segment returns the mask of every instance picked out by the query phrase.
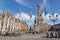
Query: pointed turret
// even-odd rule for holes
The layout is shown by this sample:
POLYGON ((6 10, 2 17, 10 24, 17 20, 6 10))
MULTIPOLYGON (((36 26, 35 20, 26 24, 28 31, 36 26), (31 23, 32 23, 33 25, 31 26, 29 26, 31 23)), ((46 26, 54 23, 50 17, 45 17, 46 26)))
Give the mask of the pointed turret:
POLYGON ((21 21, 22 14, 21 13, 21 10, 18 17, 21 21))

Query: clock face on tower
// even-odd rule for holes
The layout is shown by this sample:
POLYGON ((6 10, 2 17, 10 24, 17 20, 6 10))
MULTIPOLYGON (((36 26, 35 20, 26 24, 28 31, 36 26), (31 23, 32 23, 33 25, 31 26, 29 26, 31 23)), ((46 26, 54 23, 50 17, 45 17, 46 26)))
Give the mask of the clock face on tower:
POLYGON ((42 14, 38 15, 41 16, 42 16, 42 14))

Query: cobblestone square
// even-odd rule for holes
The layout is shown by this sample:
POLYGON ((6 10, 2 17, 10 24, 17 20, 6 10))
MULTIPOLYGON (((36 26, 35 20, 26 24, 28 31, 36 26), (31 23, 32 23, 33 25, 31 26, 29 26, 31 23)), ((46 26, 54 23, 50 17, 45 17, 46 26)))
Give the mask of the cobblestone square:
POLYGON ((34 35, 30 34, 23 34, 25 35, 17 36, 18 37, 10 36, 12 37, 7 36, 3 37, 5 36, 0 36, 0 40, 60 40, 60 38, 45 38, 44 39, 45 35, 38 34, 34 35))

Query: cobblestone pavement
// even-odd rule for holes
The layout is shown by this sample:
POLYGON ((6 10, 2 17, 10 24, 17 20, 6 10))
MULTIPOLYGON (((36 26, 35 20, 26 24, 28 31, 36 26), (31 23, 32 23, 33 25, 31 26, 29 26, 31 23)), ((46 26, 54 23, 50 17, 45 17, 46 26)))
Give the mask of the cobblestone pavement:
POLYGON ((11 37, 7 36, 3 37, 5 36, 0 36, 0 40, 60 40, 60 38, 43 38, 46 36, 44 35, 37 34, 39 35, 35 34, 37 35, 28 34, 24 34, 24 35, 16 37, 12 36, 11 37))

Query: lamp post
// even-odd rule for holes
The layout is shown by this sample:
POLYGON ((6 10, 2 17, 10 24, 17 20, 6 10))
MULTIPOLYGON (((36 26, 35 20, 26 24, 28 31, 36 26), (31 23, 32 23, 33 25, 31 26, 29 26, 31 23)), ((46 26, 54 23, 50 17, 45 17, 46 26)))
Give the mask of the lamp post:
POLYGON ((36 30, 35 25, 36 27, 37 20, 36 22, 36 18, 35 16, 34 23, 34 30, 36 30))
POLYGON ((34 23, 34 24, 38 23, 36 22, 36 18, 35 16, 34 23))
POLYGON ((36 23, 36 17, 35 17, 34 21, 34 25, 33 28, 34 26, 33 33, 34 35, 36 30, 36 25, 37 21, 36 23))
MULTIPOLYGON (((55 23, 58 19, 58 15, 54 15, 54 12, 53 14, 49 16, 49 18, 54 24, 55 27, 55 23)), ((54 28, 54 27, 53 26, 53 28, 54 28)))

